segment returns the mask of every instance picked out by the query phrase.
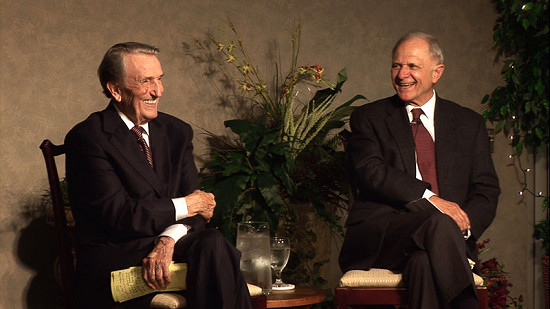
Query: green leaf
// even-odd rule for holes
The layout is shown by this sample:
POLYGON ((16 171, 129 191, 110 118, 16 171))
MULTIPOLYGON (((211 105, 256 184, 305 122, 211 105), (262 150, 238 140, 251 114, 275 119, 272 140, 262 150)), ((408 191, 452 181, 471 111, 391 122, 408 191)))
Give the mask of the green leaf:
POLYGON ((529 24, 530 24, 528 19, 523 19, 521 22, 524 29, 527 30, 528 30, 529 26, 529 24))
POLYGON ((544 137, 542 129, 539 127, 537 127, 534 129, 534 133, 536 137, 542 140, 544 137))
POLYGON ((281 189, 278 183, 271 174, 267 173, 263 173, 257 176, 257 186, 261 195, 265 201, 268 207, 267 212, 271 215, 264 217, 270 224, 270 226, 274 228, 278 226, 279 215, 284 204, 283 200, 281 196, 281 189))
POLYGON ((536 84, 535 87, 535 89, 538 95, 541 96, 543 95, 546 88, 543 83, 542 80, 539 79, 536 84))
POLYGON ((500 114, 502 117, 506 117, 508 113, 509 108, 507 107, 509 106, 502 106, 500 109, 500 114))
POLYGON ((229 128, 235 133, 239 136, 245 145, 248 151, 256 147, 260 139, 264 134, 267 130, 266 126, 262 124, 252 122, 252 121, 241 119, 237 119, 233 120, 228 120, 224 122, 224 125, 229 128))
POLYGON ((482 112, 482 116, 485 120, 489 120, 489 113, 491 113, 487 110, 486 110, 482 112))
POLYGON ((340 117, 345 116, 349 116, 354 109, 355 108, 350 106, 357 100, 368 100, 365 96, 361 95, 355 95, 354 97, 337 107, 334 112, 335 116, 332 117, 339 117, 336 115, 340 115, 340 117))
POLYGON ((257 176, 257 185, 262 195, 268 204, 273 207, 280 207, 283 205, 283 201, 280 194, 281 194, 279 185, 276 179, 269 173, 262 173, 257 176))
POLYGON ((223 221, 223 217, 237 207, 239 198, 246 187, 250 177, 245 175, 235 175, 235 176, 219 180, 208 178, 202 181, 201 182, 201 186, 209 192, 211 192, 215 195, 217 204, 215 214, 216 221, 219 223, 223 221))
POLYGON ((502 120, 498 122, 495 128, 495 132, 497 133, 501 131, 503 129, 504 123, 502 120))
POLYGON ((341 86, 348 79, 347 76, 347 70, 345 67, 338 72, 337 79, 337 84, 341 86))
POLYGON ((523 145, 522 143, 518 143, 515 148, 516 148, 516 153, 517 151, 518 156, 522 156, 521 155, 523 151, 523 145))

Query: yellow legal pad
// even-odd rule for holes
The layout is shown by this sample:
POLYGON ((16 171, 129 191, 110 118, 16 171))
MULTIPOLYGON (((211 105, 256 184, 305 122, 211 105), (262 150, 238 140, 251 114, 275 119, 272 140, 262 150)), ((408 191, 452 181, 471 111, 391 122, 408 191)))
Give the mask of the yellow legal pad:
POLYGON ((186 288, 186 283, 187 263, 171 263, 169 269, 171 276, 171 282, 165 290, 155 290, 146 285, 142 277, 142 266, 131 267, 127 269, 119 270, 111 272, 111 290, 113 298, 116 302, 122 302, 145 295, 156 292, 163 292, 185 290, 186 288))

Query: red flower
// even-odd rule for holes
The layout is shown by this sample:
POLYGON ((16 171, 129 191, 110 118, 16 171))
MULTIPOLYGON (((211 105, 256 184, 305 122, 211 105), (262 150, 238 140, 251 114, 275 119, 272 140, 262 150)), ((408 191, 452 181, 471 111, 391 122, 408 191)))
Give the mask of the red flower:
POLYGON ((497 271, 499 267, 499 263, 497 262, 496 258, 492 258, 487 261, 483 262, 481 265, 482 269, 488 270, 490 272, 495 272, 497 271))
POLYGON ((489 238, 484 240, 480 243, 478 243, 476 244, 478 251, 478 252, 483 249, 485 249, 485 245, 490 242, 490 239, 489 238))

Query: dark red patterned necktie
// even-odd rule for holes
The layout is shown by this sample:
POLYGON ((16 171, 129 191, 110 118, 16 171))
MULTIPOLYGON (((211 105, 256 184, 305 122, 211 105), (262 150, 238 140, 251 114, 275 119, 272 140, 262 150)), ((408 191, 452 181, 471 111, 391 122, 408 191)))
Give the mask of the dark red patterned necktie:
POLYGON ((431 136, 420 120, 420 115, 424 112, 419 108, 414 108, 412 111, 413 119, 411 123, 411 128, 415 142, 418 167, 423 180, 431 184, 431 191, 438 195, 438 190, 435 155, 435 149, 434 142, 431 136))
POLYGON ((149 146, 143 137, 143 132, 145 132, 144 128, 136 125, 130 130, 136 135, 139 146, 141 150, 145 155, 148 162, 151 167, 153 167, 153 163, 151 150, 149 146))

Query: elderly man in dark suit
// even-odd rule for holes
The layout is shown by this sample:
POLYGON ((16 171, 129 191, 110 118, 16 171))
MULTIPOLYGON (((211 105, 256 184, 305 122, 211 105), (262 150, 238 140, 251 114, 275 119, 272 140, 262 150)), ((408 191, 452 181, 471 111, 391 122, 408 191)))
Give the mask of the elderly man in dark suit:
POLYGON ((168 268, 171 261, 188 263, 186 295, 190 308, 251 308, 247 286, 239 269, 240 253, 222 237, 218 230, 205 228, 205 222, 211 218, 216 204, 212 194, 198 190, 198 174, 194 163, 191 126, 179 119, 157 111, 159 100, 164 90, 162 82, 163 72, 157 56, 158 49, 145 44, 129 42, 114 45, 107 51, 98 70, 99 78, 105 94, 111 101, 105 110, 91 114, 88 118, 74 127, 66 136, 66 171, 69 187, 69 195, 76 222, 77 280, 76 284, 78 308, 148 308, 151 295, 119 304, 113 301, 110 291, 110 271, 143 265, 143 279, 152 288, 163 291, 171 280, 168 268))
POLYGON ((478 308, 469 259, 477 262, 476 241, 493 220, 500 191, 490 152, 489 140, 483 118, 473 111, 437 96, 433 88, 444 72, 443 56, 438 41, 428 34, 416 32, 402 37, 393 48, 391 75, 396 95, 356 108, 350 119, 352 134, 349 140, 348 153, 357 195, 346 225, 347 230, 340 256, 340 265, 343 271, 376 267, 402 271, 408 286, 409 308, 478 308))

